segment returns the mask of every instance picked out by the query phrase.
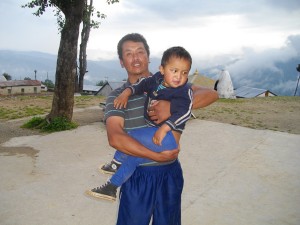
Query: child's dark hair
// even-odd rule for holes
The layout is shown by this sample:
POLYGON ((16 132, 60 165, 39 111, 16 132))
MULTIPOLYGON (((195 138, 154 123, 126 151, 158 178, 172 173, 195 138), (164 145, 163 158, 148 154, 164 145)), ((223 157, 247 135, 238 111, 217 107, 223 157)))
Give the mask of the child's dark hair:
POLYGON ((122 57, 122 47, 124 42, 129 41, 138 42, 142 42, 146 50, 148 57, 150 56, 150 50, 146 40, 141 34, 137 33, 132 33, 125 35, 119 42, 117 46, 118 55, 120 60, 124 59, 122 57))
POLYGON ((191 66, 192 64, 192 58, 188 51, 184 49, 185 48, 179 46, 175 46, 170 48, 165 51, 164 52, 161 61, 161 66, 163 66, 164 67, 170 59, 172 57, 182 58, 189 61, 191 66))

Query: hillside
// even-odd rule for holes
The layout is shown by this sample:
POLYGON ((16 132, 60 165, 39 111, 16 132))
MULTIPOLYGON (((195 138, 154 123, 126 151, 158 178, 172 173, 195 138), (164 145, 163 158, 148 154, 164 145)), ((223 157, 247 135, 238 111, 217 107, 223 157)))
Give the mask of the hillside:
MULTIPOLYGON (((235 89, 244 86, 259 88, 269 90, 278 95, 283 95, 290 96, 294 94, 298 75, 295 69, 299 63, 300 51, 285 61, 281 57, 272 63, 259 63, 256 60, 260 58, 258 53, 250 59, 246 57, 242 59, 237 56, 223 56, 221 61, 217 60, 207 59, 201 60, 194 58, 190 74, 197 70, 208 79, 217 80, 222 69, 226 68, 230 74, 235 89), (272 64, 272 67, 268 68, 268 64, 272 64)), ((34 79, 35 75, 34 71, 37 70, 37 79, 43 81, 48 78, 53 81, 55 80, 56 60, 56 55, 39 52, 3 50, 0 49, 0 65, 1 73, 7 73, 12 76, 13 80, 23 79, 27 77, 34 79)), ((85 84, 89 84, 94 85, 101 80, 120 81, 126 78, 126 71, 120 65, 119 59, 111 60, 88 60, 87 65, 87 72, 84 79, 85 84)), ((155 73, 158 69, 161 59, 150 56, 150 61, 149 68, 151 72, 155 73)), ((200 81, 207 86, 211 86, 210 81, 200 81)), ((299 96, 299 90, 296 95, 299 96)), ((270 59, 267 55, 265 58, 270 59)))

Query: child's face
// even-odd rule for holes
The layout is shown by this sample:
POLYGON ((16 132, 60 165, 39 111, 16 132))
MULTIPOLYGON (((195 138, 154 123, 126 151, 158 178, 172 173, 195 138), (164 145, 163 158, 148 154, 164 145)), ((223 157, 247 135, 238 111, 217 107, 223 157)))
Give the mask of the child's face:
POLYGON ((183 85, 187 82, 189 71, 191 66, 189 61, 183 58, 171 57, 167 63, 164 67, 160 66, 159 68, 161 73, 164 77, 164 84, 166 87, 170 87, 175 88, 183 85))

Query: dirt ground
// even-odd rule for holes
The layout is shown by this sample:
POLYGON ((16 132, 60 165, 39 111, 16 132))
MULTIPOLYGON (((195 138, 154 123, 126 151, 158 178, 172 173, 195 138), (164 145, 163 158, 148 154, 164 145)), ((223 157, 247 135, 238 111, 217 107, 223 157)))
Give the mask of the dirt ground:
MULTIPOLYGON (((205 212, 204 221, 216 221, 215 212, 219 213, 217 220, 222 221, 230 214, 232 218, 227 219, 227 224, 238 222, 252 224, 279 224, 283 221, 287 221, 291 224, 298 224, 299 218, 297 211, 299 204, 295 197, 299 195, 299 161, 297 145, 297 136, 288 137, 280 132, 260 132, 249 129, 245 132, 235 127, 209 123, 198 126, 194 118, 185 132, 194 138, 185 141, 184 145, 190 150, 201 143, 200 151, 182 152, 181 160, 186 167, 185 182, 190 185, 185 186, 185 197, 183 197, 183 210, 187 223, 198 224, 199 212, 205 212), (224 142, 223 129, 228 129, 225 136, 230 140, 237 138, 234 142, 224 142), (195 141, 195 137, 203 137, 205 141, 195 141), (195 180, 195 175, 200 177, 195 180)), ((91 140, 104 139, 103 134, 97 134, 92 130, 79 129, 70 135, 58 135, 53 139, 49 139, 42 150, 44 154, 33 148, 25 147, 3 147, 1 144, 14 137, 38 134, 45 135, 36 131, 19 128, 29 117, 23 118, 23 111, 37 109, 36 113, 51 108, 51 98, 44 98, 0 99, 0 152, 1 156, 17 156, 15 157, 2 157, 2 161, 4 196, 3 207, 7 221, 13 221, 9 224, 30 224, 31 219, 37 217, 41 220, 56 217, 57 224, 62 224, 60 217, 72 224, 78 224, 84 221, 97 221, 84 224, 99 224, 99 219, 103 218, 102 214, 94 220, 88 220, 94 218, 95 212, 113 212, 115 206, 109 203, 101 204, 84 199, 83 192, 86 188, 99 184, 99 180, 95 178, 98 173, 95 166, 99 164, 99 159, 107 157, 107 149, 97 148, 99 142, 91 141, 91 149, 87 149, 84 142, 73 154, 69 153, 75 145, 54 145, 49 147, 49 143, 58 142, 70 142, 88 131, 91 140), (62 160, 49 164, 48 159, 53 160, 57 155, 62 160), (75 208, 69 205, 74 202, 78 203, 75 208), (82 157, 88 151, 88 157, 82 157), (70 165, 76 165, 73 169, 70 165), (25 155, 24 159, 19 159, 25 155)), ((201 120, 208 120, 250 127, 257 129, 268 129, 300 134, 300 97, 284 98, 275 98, 253 99, 220 100, 204 109, 195 110, 194 114, 201 120)), ((103 99, 93 98, 81 99, 77 98, 75 104, 73 118, 80 125, 85 125, 97 122, 96 126, 102 126, 103 111, 98 105, 103 99)), ((33 138, 36 145, 39 139, 33 138)), ((114 215, 111 219, 115 221, 114 215)))
POLYGON ((259 98, 245 99, 220 99, 215 103, 205 108, 195 111, 194 113, 197 118, 205 120, 225 123, 262 130, 265 129, 290 133, 296 134, 300 134, 300 97, 281 97, 276 97, 259 98))
MULTIPOLYGON (((38 153, 35 149, 24 147, 2 147, 1 144, 9 140, 14 137, 36 135, 45 135, 45 133, 42 133, 36 130, 25 129, 21 127, 24 123, 30 119, 30 117, 23 118, 10 120, 6 119, 0 119, 0 154, 13 155, 26 155, 32 158, 36 157, 38 153)), ((81 103, 74 108, 73 120, 81 126, 90 124, 102 121, 104 113, 102 108, 99 107, 99 98, 94 98, 87 103, 83 107, 81 103)), ((28 106, 28 104, 35 105, 36 103, 40 107, 50 108, 50 104, 51 104, 49 100, 45 101, 39 99, 35 101, 20 101, 16 99, 12 100, 6 100, 5 103, 2 101, 0 101, 0 108, 4 106, 7 107, 12 107, 17 104, 20 108, 28 106)))
MULTIPOLYGON (((206 108, 195 110, 193 112, 197 119, 227 123, 240 126, 249 127, 255 129, 266 129, 297 134, 300 134, 300 97, 270 97, 268 98, 242 99, 221 99, 206 108)), ((24 112, 27 110, 32 113, 32 109, 35 109, 37 114, 45 114, 51 110, 52 96, 26 96, 6 98, 0 96, 0 144, 10 139, 11 137, 24 136, 36 134, 42 134, 37 131, 20 128, 21 125, 29 119, 24 112)), ((87 96, 75 97, 73 120, 80 125, 85 125, 102 121, 103 117, 103 111, 99 104, 101 102, 105 102, 105 97, 87 96)))

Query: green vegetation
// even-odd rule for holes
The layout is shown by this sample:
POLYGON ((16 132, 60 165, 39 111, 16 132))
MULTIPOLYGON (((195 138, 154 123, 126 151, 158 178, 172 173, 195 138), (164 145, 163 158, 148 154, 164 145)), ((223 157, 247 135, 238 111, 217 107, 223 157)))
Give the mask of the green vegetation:
MULTIPOLYGON (((0 98, 0 120, 10 120, 23 118, 33 116, 48 114, 51 110, 52 98, 53 98, 52 94, 47 94, 43 95, 39 95, 33 96, 29 95, 19 96, 15 96, 0 98)), ((104 101, 104 96, 88 96, 78 96, 74 97, 74 104, 75 108, 83 108, 91 106, 98 106, 100 102, 104 101)))
POLYGON ((78 126, 76 123, 72 122, 68 122, 67 118, 59 117, 54 118, 50 123, 46 118, 38 117, 34 117, 20 127, 23 127, 21 128, 38 129, 44 132, 48 132, 48 133, 61 131, 74 129, 78 127, 78 126))
POLYGON ((26 106, 23 108, 10 109, 0 106, 0 119, 9 119, 7 120, 22 118, 31 116, 40 115, 44 114, 48 112, 48 110, 49 109, 35 106, 26 106))
POLYGON ((46 88, 53 89, 55 85, 54 84, 51 80, 47 79, 43 82, 41 83, 44 84, 46 86, 48 87, 46 88))

